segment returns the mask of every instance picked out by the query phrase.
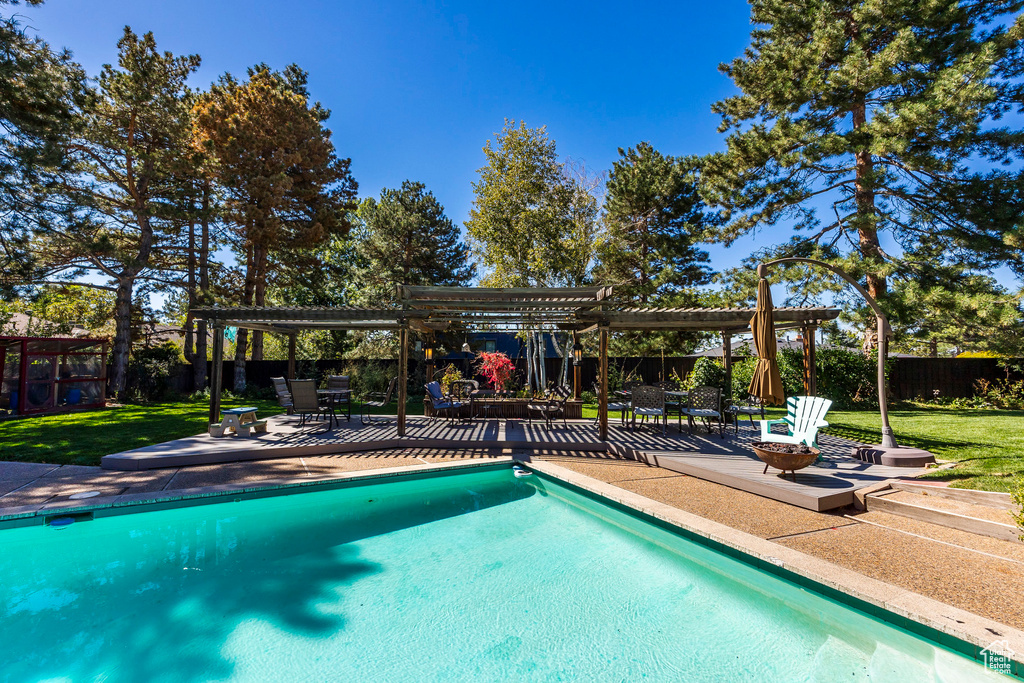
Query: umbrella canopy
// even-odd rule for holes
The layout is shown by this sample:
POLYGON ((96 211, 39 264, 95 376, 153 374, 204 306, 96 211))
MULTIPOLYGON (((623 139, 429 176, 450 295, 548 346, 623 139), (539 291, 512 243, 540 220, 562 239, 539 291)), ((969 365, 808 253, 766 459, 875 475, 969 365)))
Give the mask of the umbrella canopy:
POLYGON ((762 276, 758 283, 756 311, 750 322, 758 358, 749 389, 749 393, 768 405, 782 404, 785 400, 784 389, 777 362, 777 349, 771 293, 768 280, 762 276))

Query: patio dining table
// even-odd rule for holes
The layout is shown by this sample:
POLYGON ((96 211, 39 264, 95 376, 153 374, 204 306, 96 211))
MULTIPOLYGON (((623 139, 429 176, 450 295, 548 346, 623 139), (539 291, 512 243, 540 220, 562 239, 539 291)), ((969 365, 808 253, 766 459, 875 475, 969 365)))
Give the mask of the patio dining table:
POLYGON ((335 409, 339 404, 344 404, 346 408, 345 415, 347 421, 351 421, 352 389, 318 389, 317 392, 318 397, 327 403, 331 408, 331 413, 335 421, 337 417, 335 409))

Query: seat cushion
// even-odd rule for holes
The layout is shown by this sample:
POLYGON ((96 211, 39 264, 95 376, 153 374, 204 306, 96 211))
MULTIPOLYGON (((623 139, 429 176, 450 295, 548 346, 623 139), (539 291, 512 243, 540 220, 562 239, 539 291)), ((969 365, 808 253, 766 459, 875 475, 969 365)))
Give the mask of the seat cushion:
POLYGON ((659 408, 635 408, 634 413, 638 415, 653 416, 660 416, 664 415, 664 411, 659 408))
POLYGON ((730 412, 742 414, 755 415, 760 415, 762 411, 760 408, 751 407, 747 406, 730 406, 728 410, 730 412))
POLYGON ((720 417, 720 413, 716 411, 708 409, 685 409, 680 412, 686 415, 703 418, 710 417, 720 417))

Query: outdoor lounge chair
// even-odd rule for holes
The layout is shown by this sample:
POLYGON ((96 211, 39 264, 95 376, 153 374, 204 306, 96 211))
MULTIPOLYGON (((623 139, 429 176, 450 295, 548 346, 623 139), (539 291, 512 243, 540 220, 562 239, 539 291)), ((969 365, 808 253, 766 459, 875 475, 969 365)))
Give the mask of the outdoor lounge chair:
POLYGON ((425 390, 428 397, 436 414, 440 416, 442 412, 447 412, 450 423, 455 419, 463 404, 452 397, 443 393, 440 383, 435 380, 425 385, 425 390))
POLYGON ((567 427, 565 404, 572 396, 572 391, 564 386, 557 386, 546 391, 544 400, 534 400, 527 404, 528 420, 531 425, 535 414, 545 418, 546 427, 550 429, 552 419, 560 414, 563 419, 563 424, 567 427))
POLYGON ((305 425, 308 416, 328 416, 327 431, 331 429, 336 418, 332 403, 322 404, 318 397, 314 380, 304 379, 306 380, 290 380, 289 386, 293 404, 293 413, 300 415, 300 426, 305 425))
POLYGON ((695 388, 689 391, 686 407, 680 409, 680 430, 682 416, 686 414, 690 434, 693 433, 696 420, 703 420, 710 435, 712 431, 711 420, 717 420, 721 437, 724 438, 724 423, 721 408, 722 389, 708 386, 695 388))
POLYGON ((386 422, 382 420, 372 420, 369 415, 368 408, 372 407, 382 409, 390 404, 399 379, 395 376, 391 381, 386 392, 368 392, 363 398, 360 416, 361 423, 365 425, 381 423, 386 422))
POLYGON ((289 390, 287 380, 283 377, 275 377, 271 378, 278 403, 286 412, 289 415, 293 414, 292 396, 289 390))
POLYGON ((663 434, 665 433, 667 418, 665 402, 665 390, 659 387, 651 386, 640 386, 632 389, 632 424, 635 429, 637 415, 641 416, 643 423, 648 417, 652 417, 655 424, 661 418, 663 434))
POLYGON ((803 443, 810 447, 817 447, 817 436, 819 429, 830 426, 824 418, 832 404, 832 401, 821 397, 797 396, 787 399, 787 416, 781 419, 761 420, 761 441, 795 444, 803 443), (772 426, 778 424, 787 424, 787 434, 778 434, 771 431, 772 426))

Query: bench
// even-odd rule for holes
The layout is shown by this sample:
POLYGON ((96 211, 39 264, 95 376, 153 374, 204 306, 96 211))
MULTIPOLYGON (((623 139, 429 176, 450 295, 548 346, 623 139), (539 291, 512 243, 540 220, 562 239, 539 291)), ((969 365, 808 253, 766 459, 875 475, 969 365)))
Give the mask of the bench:
POLYGON ((268 433, 267 420, 258 420, 258 421, 243 423, 235 430, 239 436, 246 437, 251 436, 251 432, 262 433, 268 433))

